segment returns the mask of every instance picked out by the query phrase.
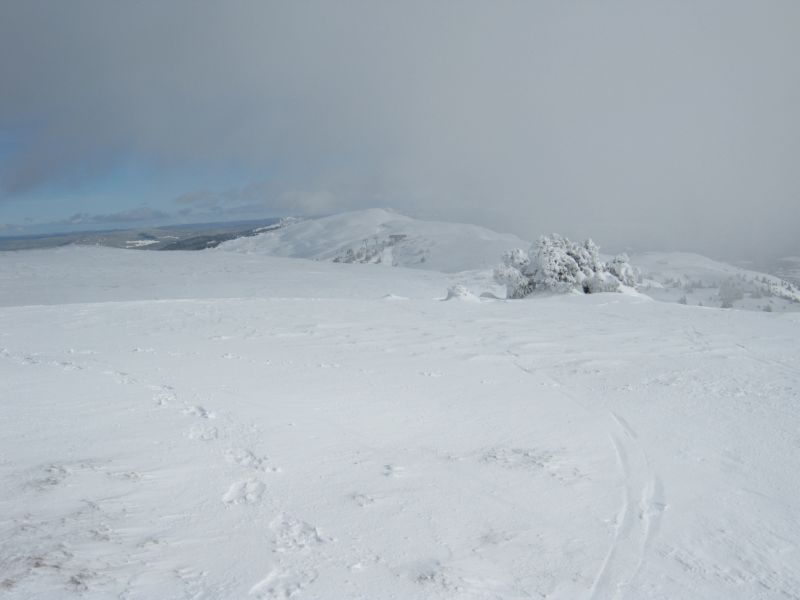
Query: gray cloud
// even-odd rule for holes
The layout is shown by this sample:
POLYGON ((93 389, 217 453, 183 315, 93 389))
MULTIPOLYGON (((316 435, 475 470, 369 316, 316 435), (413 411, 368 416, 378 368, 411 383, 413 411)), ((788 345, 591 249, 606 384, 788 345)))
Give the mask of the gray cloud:
POLYGON ((168 219, 170 215, 162 211, 145 206, 109 214, 99 215, 93 215, 92 220, 97 223, 125 223, 154 221, 168 219))
POLYGON ((178 205, 184 206, 177 213, 186 218, 238 218, 263 216, 266 212, 274 216, 305 215, 321 215, 340 209, 351 208, 357 206, 339 198, 328 190, 291 189, 278 182, 266 181, 249 184, 238 188, 232 188, 217 192, 206 190, 184 193, 173 201, 178 205))
POLYGON ((228 191, 196 192, 178 202, 184 214, 224 214, 253 211, 317 212, 384 204, 419 216, 475 221, 530 237, 551 229, 623 243, 690 248, 719 253, 781 252, 795 244, 800 205, 800 6, 796 1, 707 0, 703 2, 610 1, 606 2, 286 2, 135 2, 7 0, 0 9, 0 126, 13 132, 21 142, 0 166, 6 196, 52 182, 79 182, 109 168, 117 158, 135 154, 159 169, 235 166, 270 182, 228 191))
POLYGON ((108 214, 99 214, 93 215, 86 213, 76 213, 66 219, 63 223, 68 225, 91 224, 123 224, 149 222, 164 220, 170 217, 170 215, 162 211, 146 206, 108 214))

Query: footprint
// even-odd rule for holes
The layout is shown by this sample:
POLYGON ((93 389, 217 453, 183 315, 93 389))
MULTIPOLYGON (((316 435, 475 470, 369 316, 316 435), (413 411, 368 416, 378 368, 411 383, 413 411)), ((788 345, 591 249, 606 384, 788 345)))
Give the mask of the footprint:
POLYGON ((111 376, 115 377, 117 382, 121 384, 128 385, 132 385, 137 383, 137 380, 129 374, 125 372, 108 370, 101 372, 105 375, 111 376))
POLYGON ((123 481, 131 481, 133 482, 142 480, 142 474, 138 472, 134 471, 123 471, 121 472, 109 472, 105 475, 111 479, 123 481))
POLYGON ((303 590, 317 579, 317 572, 313 570, 306 570, 294 572, 283 571, 275 567, 265 578, 258 582, 250 589, 249 594, 259 598, 282 599, 291 598, 300 594, 303 590))
POLYGON ((358 493, 354 493, 351 497, 356 504, 362 508, 374 504, 376 501, 376 499, 370 495, 358 493))
POLYGON ((203 570, 199 570, 192 567, 182 567, 173 570, 173 574, 182 582, 189 597, 194 598, 200 597, 206 589, 206 580, 209 572, 203 570))
POLYGON ((54 361, 50 364, 62 368, 62 370, 67 371, 84 370, 84 367, 72 361, 54 361))
POLYGON ((554 454, 547 450, 542 450, 535 448, 515 448, 493 447, 483 451, 479 461, 486 464, 493 464, 508 469, 528 469, 535 470, 547 468, 554 459, 554 454))
POLYGON ((237 482, 232 484, 226 493, 222 496, 222 500, 226 505, 243 504, 255 504, 259 502, 266 488, 265 483, 256 479, 252 478, 247 480, 237 482))
POLYGON ((32 481, 27 485, 39 491, 43 491, 58 485, 71 474, 71 470, 63 465, 57 464, 50 464, 42 470, 43 476, 32 481))
POLYGON ((271 522, 270 527, 276 536, 275 545, 275 552, 279 553, 296 552, 301 552, 306 551, 327 541, 332 541, 331 538, 326 539, 322 537, 321 533, 317 528, 310 524, 296 519, 283 513, 271 522))
POLYGON ((383 475, 386 477, 390 477, 395 478, 402 477, 406 468, 390 464, 386 464, 383 469, 383 475))
POLYGON ((89 591, 89 583, 98 576, 97 574, 90 570, 84 569, 71 575, 66 583, 67 588, 71 591, 79 594, 83 592, 89 591))
POLYGON ((188 439, 203 441, 210 441, 218 438, 218 431, 216 427, 203 427, 193 426, 187 434, 188 439))
POLYGON ((251 451, 247 449, 237 448, 233 448, 226 451, 226 460, 246 468, 264 472, 278 472, 281 470, 276 467, 271 467, 267 465, 267 457, 258 457, 251 451))
POLYGON ((396 569, 396 574, 407 578, 419 585, 431 588, 453 589, 457 583, 451 579, 443 565, 437 559, 429 559, 416 561, 403 565, 396 569))
POLYGON ((207 419, 215 419, 216 417, 215 413, 209 411, 203 407, 198 405, 199 406, 193 406, 187 407, 183 410, 183 414, 188 415, 196 416, 200 418, 207 419))
POLYGON ((157 391, 155 395, 154 393, 153 400, 160 406, 165 406, 177 400, 177 396, 172 387, 168 386, 149 386, 151 390, 157 391))

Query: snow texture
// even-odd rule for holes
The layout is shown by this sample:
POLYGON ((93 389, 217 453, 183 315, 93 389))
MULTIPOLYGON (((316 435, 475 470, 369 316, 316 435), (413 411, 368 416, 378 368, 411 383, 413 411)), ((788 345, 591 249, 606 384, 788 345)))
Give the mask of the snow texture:
POLYGON ((476 275, 302 260, 232 252, 139 252, 98 248, 66 248, 4 254, 0 263, 0 386, 4 425, 0 445, 0 595, 4 599, 117 598, 130 599, 229 598, 622 599, 709 598, 800 599, 800 476, 796 465, 800 442, 800 315, 684 306, 626 294, 554 295, 518 302, 492 300, 476 275))

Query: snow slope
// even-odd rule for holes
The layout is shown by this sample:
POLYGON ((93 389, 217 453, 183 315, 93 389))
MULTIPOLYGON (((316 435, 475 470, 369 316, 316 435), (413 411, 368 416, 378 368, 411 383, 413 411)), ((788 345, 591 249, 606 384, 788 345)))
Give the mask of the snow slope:
POLYGON ((676 252, 650 252, 632 256, 631 263, 640 269, 646 280, 638 289, 656 299, 666 301, 677 301, 682 298, 690 305, 721 306, 720 287, 725 285, 739 291, 741 296, 731 302, 733 308, 753 310, 800 311, 800 289, 789 282, 775 276, 730 265, 697 254, 676 252))
POLYGON ((370 209, 293 223, 285 227, 253 237, 234 240, 222 244, 218 250, 345 262, 372 262, 395 266, 415 267, 446 272, 484 269, 494 266, 503 252, 514 247, 529 247, 528 243, 511 234, 502 234, 474 225, 416 220, 385 209, 370 209), (348 258, 348 249, 354 253, 348 258))
POLYGON ((224 252, 148 253, 92 248, 2 254, 0 269, 0 388, 4 425, 0 443, 0 598, 175 598, 630 599, 707 598, 744 599, 800 598, 800 476, 797 469, 800 432, 800 316, 733 311, 661 303, 619 294, 553 297, 518 301, 442 301, 454 277, 420 270, 325 263, 224 252))

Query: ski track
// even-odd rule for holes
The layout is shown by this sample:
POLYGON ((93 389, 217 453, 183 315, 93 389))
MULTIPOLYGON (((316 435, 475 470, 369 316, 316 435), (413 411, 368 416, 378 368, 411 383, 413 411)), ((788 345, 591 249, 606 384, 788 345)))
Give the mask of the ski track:
POLYGON ((625 598, 633 584, 645 561, 647 553, 658 531, 661 515, 666 507, 663 486, 659 478, 652 468, 645 452, 640 444, 636 433, 620 415, 611 412, 612 429, 609 434, 623 481, 623 492, 620 508, 616 518, 613 541, 596 576, 589 595, 590 600, 625 598))
MULTIPOLYGON (((597 421, 610 423, 607 432, 621 476, 623 490, 620 507, 616 515, 612 542, 595 577, 588 596, 589 600, 619 599, 625 598, 646 560, 647 553, 658 531, 662 512, 666 509, 663 484, 652 466, 636 432, 622 416, 612 411, 605 415, 598 411, 597 421)), ((543 374, 556 385, 560 393, 582 412, 596 412, 566 392, 563 382, 549 373, 543 374)), ((515 366, 530 376, 535 372, 519 363, 521 356, 509 350, 515 366)))

